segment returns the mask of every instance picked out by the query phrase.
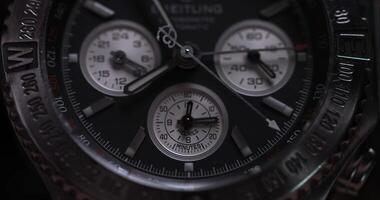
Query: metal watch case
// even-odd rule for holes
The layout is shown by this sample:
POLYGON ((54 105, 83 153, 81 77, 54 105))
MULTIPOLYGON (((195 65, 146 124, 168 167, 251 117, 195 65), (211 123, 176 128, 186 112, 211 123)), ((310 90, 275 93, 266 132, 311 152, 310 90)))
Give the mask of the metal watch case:
MULTIPOLYGON (((46 45, 48 40, 55 40, 54 32, 47 32, 47 22, 50 15, 58 18, 68 9, 66 1, 54 1, 44 0, 16 0, 11 7, 11 13, 5 23, 6 27, 1 40, 3 67, 1 71, 3 90, 10 117, 17 135, 25 150, 40 172, 61 189, 63 194, 72 199, 123 199, 146 200, 151 199, 158 200, 195 199, 203 200, 224 199, 248 200, 253 199, 271 199, 284 198, 301 199, 311 190, 319 185, 324 176, 337 167, 341 158, 345 155, 344 150, 359 144, 373 127, 375 119, 370 102, 372 91, 367 72, 372 66, 372 53, 367 21, 363 19, 354 0, 316 0, 304 1, 318 9, 323 9, 326 16, 329 33, 320 33, 321 43, 317 50, 321 52, 330 52, 331 77, 326 89, 323 102, 313 121, 295 141, 282 150, 273 154, 273 160, 265 165, 260 172, 253 167, 238 175, 234 174, 197 181, 176 180, 150 175, 130 167, 124 168, 87 136, 72 134, 69 124, 56 108, 53 102, 51 91, 47 82, 46 68, 50 61, 59 57, 48 57, 46 45), (326 41, 331 45, 323 45, 326 41), (371 113, 363 115, 364 111, 371 113), (95 156, 93 152, 100 153, 95 156)), ((322 18, 314 22, 323 22, 322 18)))

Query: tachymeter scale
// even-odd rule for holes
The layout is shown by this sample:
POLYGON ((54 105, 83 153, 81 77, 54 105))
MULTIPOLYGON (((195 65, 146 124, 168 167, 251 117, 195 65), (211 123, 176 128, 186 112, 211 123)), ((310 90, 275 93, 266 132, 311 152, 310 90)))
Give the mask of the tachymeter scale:
POLYGON ((263 96, 271 94, 282 88, 290 80, 295 68, 295 55, 292 42, 285 32, 274 24, 266 21, 258 20, 248 20, 236 24, 226 30, 219 40, 216 47, 216 52, 237 52, 235 53, 220 55, 215 55, 216 70, 223 80, 233 89, 242 94, 249 96, 263 96))
POLYGON ((148 116, 148 126, 151 139, 159 150, 166 155, 174 159, 182 161, 195 161, 203 159, 209 156, 217 150, 223 142, 227 134, 228 128, 228 114, 223 102, 214 92, 203 86, 195 84, 180 84, 167 89, 156 98, 151 107, 148 116))
POLYGON ((150 71, 155 67, 159 65, 161 58, 160 50, 156 40, 148 30, 140 25, 131 21, 121 20, 116 20, 101 25, 96 28, 88 35, 83 44, 80 53, 81 59, 80 61, 82 72, 87 81, 97 90, 105 94, 112 96, 125 96, 124 92, 124 86, 146 73, 150 71))

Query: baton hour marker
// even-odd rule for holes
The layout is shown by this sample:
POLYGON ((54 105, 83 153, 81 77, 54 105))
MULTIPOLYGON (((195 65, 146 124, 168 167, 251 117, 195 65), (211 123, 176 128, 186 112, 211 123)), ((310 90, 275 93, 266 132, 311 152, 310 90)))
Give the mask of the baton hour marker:
POLYGON ((113 16, 114 16, 115 12, 113 10, 98 2, 93 0, 86 0, 83 6, 87 9, 101 17, 105 18, 109 18, 113 16))

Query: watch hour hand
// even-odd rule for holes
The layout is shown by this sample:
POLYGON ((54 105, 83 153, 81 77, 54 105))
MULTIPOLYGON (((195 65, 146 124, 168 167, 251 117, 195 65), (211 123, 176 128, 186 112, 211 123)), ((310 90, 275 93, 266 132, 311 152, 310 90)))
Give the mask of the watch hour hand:
POLYGON ((191 101, 189 101, 186 105, 186 116, 191 117, 192 115, 193 106, 193 102, 191 101))
POLYGON ((190 130, 193 125, 193 120, 192 113, 193 107, 193 103, 194 102, 191 101, 187 102, 186 107, 186 113, 182 118, 182 119, 178 121, 178 125, 179 123, 184 129, 185 130, 190 130))
POLYGON ((124 87, 124 93, 128 95, 131 95, 135 93, 149 84, 153 82, 158 79, 164 75, 172 69, 174 68, 167 64, 156 68, 149 72, 143 75, 137 79, 128 84, 124 87))

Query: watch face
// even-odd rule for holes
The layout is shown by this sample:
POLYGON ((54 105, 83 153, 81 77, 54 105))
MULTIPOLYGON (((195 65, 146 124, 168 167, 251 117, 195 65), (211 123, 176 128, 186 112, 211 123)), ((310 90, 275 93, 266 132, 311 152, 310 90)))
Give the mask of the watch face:
POLYGON ((200 58, 218 78, 213 77, 205 70, 198 66, 185 68, 186 63, 191 62, 188 58, 184 61, 175 57, 163 42, 157 41, 155 36, 160 26, 165 25, 154 5, 144 2, 117 0, 96 2, 99 7, 89 3, 80 3, 74 6, 65 29, 62 52, 62 68, 53 71, 59 80, 61 91, 60 99, 64 100, 68 115, 73 119, 77 130, 89 135, 110 154, 125 163, 150 174, 167 177, 191 179, 217 176, 240 170, 248 165, 262 165, 266 154, 282 146, 286 136, 290 135, 296 128, 301 129, 306 121, 305 110, 310 103, 310 96, 319 74, 326 73, 327 68, 319 67, 318 74, 314 76, 312 44, 305 14, 300 4, 295 1, 275 12, 270 9, 277 5, 276 1, 245 1, 243 5, 228 1, 194 1, 190 4, 185 4, 174 1, 163 1, 164 7, 172 17, 179 40, 196 49, 194 54, 205 52, 218 52, 241 51, 223 54, 206 55, 200 58), (137 93, 130 95, 124 95, 124 87, 164 63, 169 63, 175 60, 175 68, 137 93))
MULTIPOLYGON (((340 62, 341 70, 334 70, 330 57, 335 53, 330 40, 328 17, 322 1, 310 1, 246 0, 237 2, 228 0, 162 0, 162 7, 156 5, 157 1, 117 0, 56 1, 53 5, 53 10, 50 14, 46 39, 46 61, 49 85, 54 96, 55 106, 62 116, 62 123, 70 129, 69 134, 79 141, 79 146, 99 164, 129 180, 167 190, 201 190, 226 185, 266 171, 268 165, 275 165, 281 153, 294 147, 298 140, 311 128, 327 96, 327 81, 337 74, 341 77, 332 83, 342 86, 330 100, 342 103, 348 101, 344 96, 344 85, 339 82, 351 79, 353 67, 349 62, 340 62), (163 9, 169 17, 170 23, 162 13, 163 9)), ((336 110, 330 110, 318 125, 335 129, 336 110)), ((320 137, 315 137, 312 143, 301 147, 312 151, 322 150, 320 137)), ((299 170, 306 158, 297 153, 296 161, 289 163, 290 169, 299 170)), ((345 11, 337 11, 338 20, 343 20, 345 11)), ((349 51, 342 51, 341 58, 347 58, 344 53, 349 51)))

